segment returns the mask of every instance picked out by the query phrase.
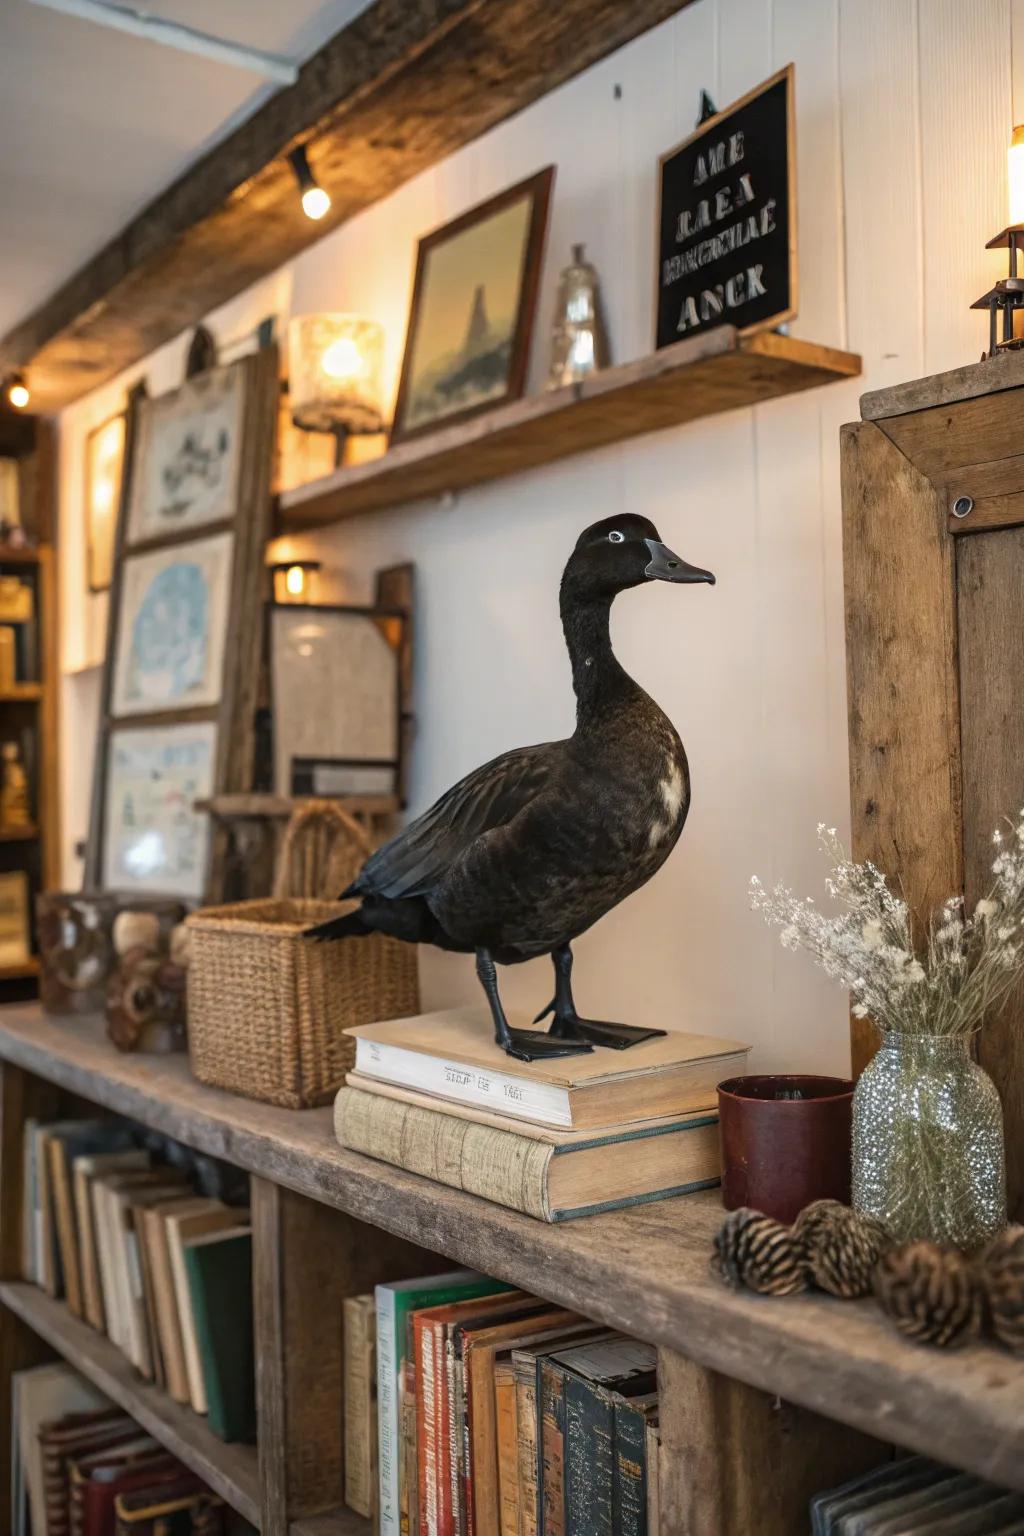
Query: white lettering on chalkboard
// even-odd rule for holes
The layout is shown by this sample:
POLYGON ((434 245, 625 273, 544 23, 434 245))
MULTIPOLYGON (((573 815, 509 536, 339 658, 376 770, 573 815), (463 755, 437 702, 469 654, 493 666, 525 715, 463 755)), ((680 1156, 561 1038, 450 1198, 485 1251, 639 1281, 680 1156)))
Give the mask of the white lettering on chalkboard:
POLYGON ((726 310, 735 309, 754 298, 765 295, 766 289, 763 280, 763 265, 756 264, 732 276, 724 283, 718 283, 704 290, 697 296, 689 295, 683 302, 677 327, 678 331, 682 333, 723 314, 726 310))

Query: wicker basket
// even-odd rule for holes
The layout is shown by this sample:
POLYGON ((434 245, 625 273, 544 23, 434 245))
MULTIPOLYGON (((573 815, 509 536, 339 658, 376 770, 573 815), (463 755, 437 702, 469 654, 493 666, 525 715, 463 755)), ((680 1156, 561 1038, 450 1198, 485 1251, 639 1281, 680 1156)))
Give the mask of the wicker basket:
MULTIPOLYGON (((305 1108, 331 1101, 353 1063, 355 1041, 343 1032, 356 1025, 419 1012, 416 949, 381 935, 317 944, 301 937, 307 927, 350 910, 355 904, 277 893, 271 898, 200 910, 188 918, 191 946, 188 988, 190 1057, 193 1073, 202 1082, 287 1108, 305 1108)), ((343 887, 370 847, 361 828, 332 802, 314 802, 297 812, 285 835, 276 883, 296 883, 296 868, 304 885, 343 887)))

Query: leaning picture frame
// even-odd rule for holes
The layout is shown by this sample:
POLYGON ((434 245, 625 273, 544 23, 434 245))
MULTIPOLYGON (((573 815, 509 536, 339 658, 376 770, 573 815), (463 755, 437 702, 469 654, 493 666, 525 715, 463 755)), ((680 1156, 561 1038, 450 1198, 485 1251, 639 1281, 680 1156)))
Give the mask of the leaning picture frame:
POLYGON ((401 783, 403 728, 403 648, 408 617, 404 611, 341 605, 270 603, 267 608, 274 749, 274 792, 281 795, 398 795, 401 783))
MULTIPOLYGON (((269 580, 263 557, 270 524, 270 491, 279 387, 277 348, 269 346, 191 379, 169 396, 173 409, 137 390, 130 400, 111 590, 85 874, 86 887, 175 895, 197 901, 216 898, 224 878, 227 850, 224 829, 186 802, 252 787, 256 704, 259 691, 263 604, 269 580), (235 464, 225 476, 234 489, 231 499, 204 492, 195 503, 155 522, 139 489, 160 482, 151 460, 184 443, 185 401, 221 402, 203 418, 207 431, 211 422, 233 421, 235 464)), ((208 439, 192 435, 185 457, 208 439)))
POLYGON ((85 445, 85 506, 88 591, 95 594, 109 590, 112 578, 116 527, 123 471, 127 415, 122 411, 106 420, 89 432, 85 445))

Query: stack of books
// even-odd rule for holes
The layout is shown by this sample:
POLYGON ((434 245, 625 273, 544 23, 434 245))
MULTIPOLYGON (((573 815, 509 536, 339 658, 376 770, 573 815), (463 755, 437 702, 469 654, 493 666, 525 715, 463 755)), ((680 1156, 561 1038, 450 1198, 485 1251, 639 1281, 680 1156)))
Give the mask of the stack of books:
POLYGON ((547 1221, 558 1221, 675 1195, 718 1183, 720 1174, 717 1128, 717 1083, 744 1070, 748 1047, 716 1038, 673 1032, 620 1051, 596 1048, 593 1053, 524 1063, 509 1057, 493 1042, 491 1024, 478 1010, 464 1009, 357 1027, 355 1068, 335 1102, 335 1130, 341 1145, 547 1221))
POLYGON ((197 1193, 199 1183, 233 1196, 231 1173, 172 1144, 143 1145, 143 1132, 125 1121, 97 1119, 25 1124, 22 1265, 24 1277, 65 1302, 72 1313, 112 1339, 143 1378, 164 1388, 173 1399, 208 1417, 212 1430, 226 1441, 255 1439, 252 1297, 252 1237, 248 1211, 212 1193, 197 1193))
MULTIPOLYGON (((130 1418, 66 1364, 56 1362, 12 1375, 12 1532, 18 1536, 147 1536, 156 1530, 219 1536, 226 1530, 224 1502, 130 1418)), ((232 1520, 232 1536, 239 1536, 239 1522, 232 1520)))
POLYGON ((348 1506, 379 1523, 380 1536, 610 1536, 658 1536, 658 1408, 655 1349, 563 1309, 468 1270, 377 1286, 375 1296, 354 1297, 345 1303, 345 1495, 348 1506))
POLYGON ((908 1456, 882 1465, 839 1487, 816 1496, 811 1502, 811 1536, 928 1536, 1019 1536, 1024 1530, 1024 1496, 944 1465, 916 1456, 908 1456))

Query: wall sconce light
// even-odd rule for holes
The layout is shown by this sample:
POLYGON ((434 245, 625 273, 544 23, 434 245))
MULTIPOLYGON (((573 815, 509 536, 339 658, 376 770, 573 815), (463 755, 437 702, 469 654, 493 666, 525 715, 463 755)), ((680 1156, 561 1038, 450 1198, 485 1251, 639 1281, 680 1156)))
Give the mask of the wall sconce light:
POLYGON ((24 377, 21 373, 15 373, 8 378, 5 389, 6 397, 10 405, 17 410, 24 410, 30 402, 30 392, 24 377))
POLYGON ((314 560, 293 560, 274 563, 271 567, 273 578, 274 601, 279 604, 307 604, 313 602, 315 595, 316 576, 321 568, 321 562, 314 560))
POLYGON ((289 331, 289 398, 293 422, 301 429, 346 434, 374 434, 384 430, 381 408, 383 353, 383 330, 378 322, 351 313, 304 315, 291 320, 289 331))
POLYGON ((331 198, 325 189, 318 184, 310 168, 306 148, 300 147, 290 153, 288 157, 300 189, 302 208, 307 217, 314 221, 321 220, 331 207, 331 198))
POLYGON ((1024 125, 1013 130, 1008 156, 1009 194, 1009 225, 986 243, 986 249, 1008 248, 1008 276, 998 281, 993 288, 970 307, 989 311, 989 357, 1000 351, 1024 348, 1024 335, 1015 335, 1015 313, 1024 309, 1024 276, 1018 275, 1018 254, 1024 254, 1024 125), (998 318, 1002 312, 1002 334, 1000 338, 998 318))

